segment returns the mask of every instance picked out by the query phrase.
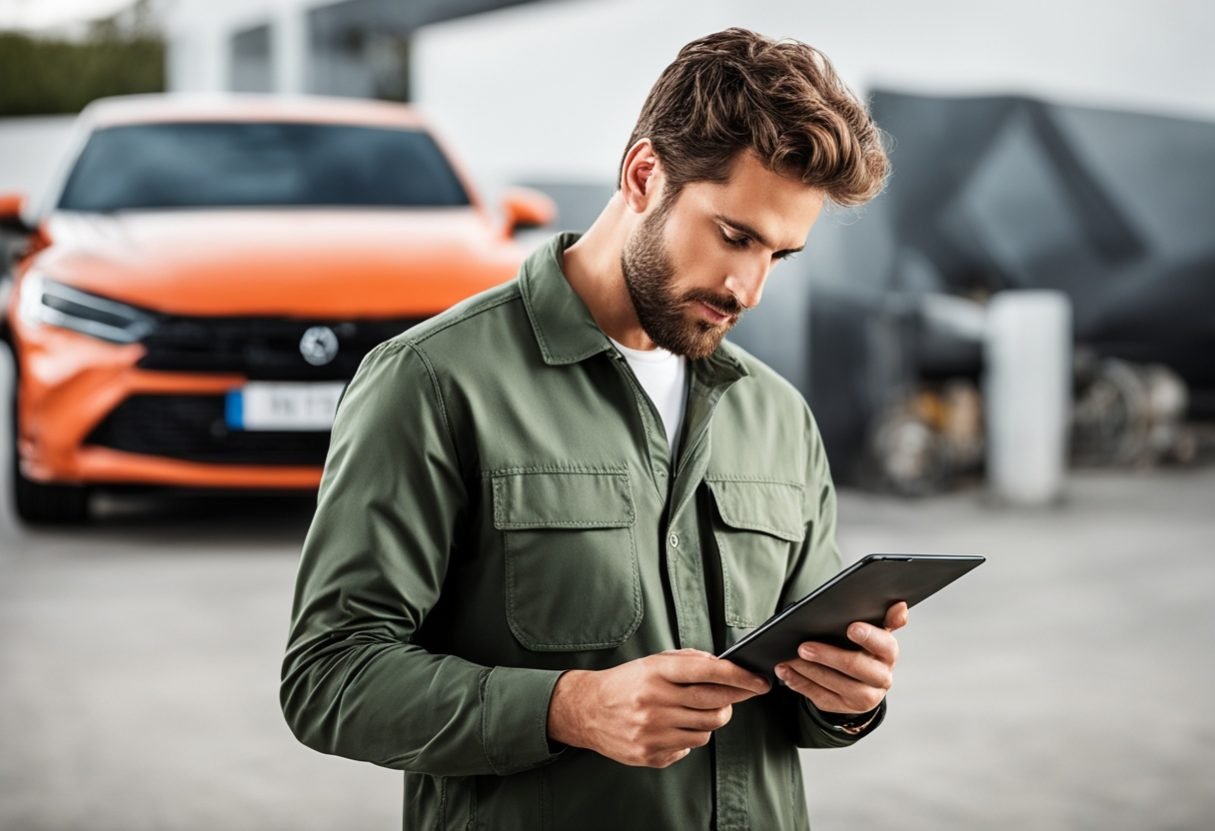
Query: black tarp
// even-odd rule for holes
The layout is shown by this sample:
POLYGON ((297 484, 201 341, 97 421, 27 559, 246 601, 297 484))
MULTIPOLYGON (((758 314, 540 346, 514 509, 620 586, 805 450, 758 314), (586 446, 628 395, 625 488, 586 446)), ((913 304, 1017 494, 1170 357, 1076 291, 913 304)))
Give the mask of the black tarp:
POLYGON ((871 101, 875 118, 892 139, 891 157, 894 173, 883 199, 898 250, 922 255, 939 277, 941 291, 966 294, 1021 288, 1049 288, 1065 292, 1073 302, 1075 342, 1105 355, 1166 364, 1181 374, 1192 390, 1192 415, 1215 418, 1215 123, 1163 116, 1047 103, 1025 97, 943 98, 877 91, 871 101))

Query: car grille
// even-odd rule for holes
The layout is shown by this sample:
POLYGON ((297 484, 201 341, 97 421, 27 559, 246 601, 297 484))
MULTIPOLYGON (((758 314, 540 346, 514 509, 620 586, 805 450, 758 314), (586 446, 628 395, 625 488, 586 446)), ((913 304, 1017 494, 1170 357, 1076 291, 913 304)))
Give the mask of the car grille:
POLYGON ((324 462, 330 438, 329 431, 246 431, 228 429, 225 419, 225 397, 221 395, 163 395, 137 394, 123 401, 92 431, 85 444, 110 448, 127 452, 209 463, 285 466, 321 466, 324 462))
POLYGON ((423 318, 331 321, 283 318, 191 317, 164 316, 160 319, 152 333, 141 340, 148 351, 137 365, 146 369, 191 372, 238 373, 255 380, 347 380, 352 378, 361 360, 373 347, 418 323, 423 318), (299 346, 304 333, 313 326, 326 326, 337 336, 338 352, 330 363, 315 367, 304 359, 299 346))

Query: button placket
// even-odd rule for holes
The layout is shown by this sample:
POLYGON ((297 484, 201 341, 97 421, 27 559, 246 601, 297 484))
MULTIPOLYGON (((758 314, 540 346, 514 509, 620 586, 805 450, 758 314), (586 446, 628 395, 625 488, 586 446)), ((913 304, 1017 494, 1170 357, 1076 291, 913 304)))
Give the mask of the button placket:
POLYGON ((639 383, 623 355, 614 349, 608 353, 632 392, 642 424, 645 444, 652 482, 659 497, 665 501, 668 497, 668 470, 672 465, 665 429, 657 409, 639 383))

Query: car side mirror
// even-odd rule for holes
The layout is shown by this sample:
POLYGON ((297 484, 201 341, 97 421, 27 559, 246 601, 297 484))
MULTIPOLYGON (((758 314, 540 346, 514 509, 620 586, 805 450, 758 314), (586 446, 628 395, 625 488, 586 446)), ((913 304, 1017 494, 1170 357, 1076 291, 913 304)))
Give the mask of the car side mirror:
POLYGON ((27 225, 22 217, 25 201, 24 196, 20 194, 8 193, 10 194, 0 194, 0 231, 14 232, 26 235, 32 233, 33 229, 27 225))
POLYGON ((541 227, 554 221, 557 214, 555 203, 546 195, 536 190, 520 187, 513 187, 506 190, 502 199, 502 210, 504 218, 504 236, 510 237, 519 230, 541 227))
POLYGON ((19 194, 0 194, 0 279, 7 279, 15 263, 32 253, 50 245, 46 224, 30 225, 22 215, 25 205, 25 198, 19 194))

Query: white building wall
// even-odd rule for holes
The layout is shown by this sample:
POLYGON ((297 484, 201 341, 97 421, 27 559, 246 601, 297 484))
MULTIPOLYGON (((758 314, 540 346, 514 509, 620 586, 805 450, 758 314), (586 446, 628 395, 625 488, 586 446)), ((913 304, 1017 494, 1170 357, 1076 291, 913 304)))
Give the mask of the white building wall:
POLYGON ((726 26, 726 0, 654 2, 647 0, 583 0, 523 6, 424 27, 416 33, 413 51, 414 98, 453 143, 477 179, 493 183, 530 178, 600 181, 613 179, 615 167, 650 85, 682 45, 694 37, 726 26))
POLYGON ((418 31, 413 54, 415 95, 480 178, 500 181, 531 177, 600 181, 614 179, 617 161, 649 87, 684 42, 732 24, 778 36, 793 36, 823 49, 858 92, 877 85, 900 90, 962 94, 1023 93, 1063 102, 1215 118, 1215 58, 1209 44, 1215 32, 1215 5, 1206 0, 1019 0, 1016 4, 945 0, 789 3, 782 0, 670 0, 661 3, 638 0, 573 0, 518 7, 428 26, 418 31))
POLYGON ((281 92, 300 92, 304 87, 307 38, 306 16, 309 9, 333 0, 174 0, 164 6, 164 16, 168 46, 167 88, 171 91, 192 92, 215 92, 230 89, 231 38, 237 31, 269 23, 271 30, 275 89, 281 92))

